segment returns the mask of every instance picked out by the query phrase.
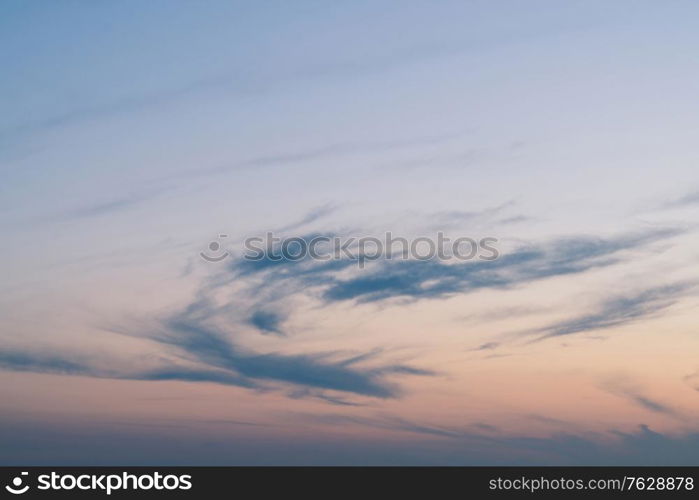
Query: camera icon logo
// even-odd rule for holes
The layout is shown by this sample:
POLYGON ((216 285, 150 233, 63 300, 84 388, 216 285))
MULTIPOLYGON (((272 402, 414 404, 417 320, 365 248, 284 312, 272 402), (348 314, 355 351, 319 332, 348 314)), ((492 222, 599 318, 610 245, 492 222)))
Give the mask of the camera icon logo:
MULTIPOLYGON (((229 252, 222 249, 222 244, 218 241, 214 240, 209 243, 207 252, 200 252, 200 257, 204 260, 208 262, 219 262, 223 260, 229 256, 229 252)), ((218 240, 229 237, 227 234, 218 234, 218 240)))
POLYGON ((17 495, 25 493, 29 490, 29 484, 22 487, 23 481, 23 476, 27 476, 29 472, 21 472, 20 476, 14 477, 10 485, 6 485, 5 487, 7 491, 13 494, 17 495))

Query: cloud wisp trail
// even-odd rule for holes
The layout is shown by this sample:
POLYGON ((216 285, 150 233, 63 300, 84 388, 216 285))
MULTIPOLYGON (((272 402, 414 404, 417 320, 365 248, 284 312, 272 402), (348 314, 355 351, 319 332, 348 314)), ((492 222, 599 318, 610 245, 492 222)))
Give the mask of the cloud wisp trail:
MULTIPOLYGON (((321 288, 321 298, 327 303, 354 300, 361 303, 377 302, 397 297, 417 299, 441 297, 491 288, 509 288, 548 278, 582 273, 595 268, 609 266, 624 261, 623 252, 641 248, 649 244, 681 234, 677 229, 662 229, 634 234, 628 234, 606 239, 582 236, 560 239, 541 244, 524 246, 501 256, 495 261, 472 261, 455 264, 437 260, 378 260, 374 269, 340 278, 337 274, 353 265, 352 260, 338 260, 319 262, 308 259, 297 261, 267 258, 255 261, 245 260, 234 262, 231 268, 232 276, 245 277, 273 272, 276 280, 284 280, 289 295, 311 287, 321 288)), ((304 238, 312 239, 315 235, 308 235, 304 238)))
POLYGON ((653 287, 622 296, 611 297, 605 300, 592 312, 570 319, 554 323, 532 331, 525 332, 525 335, 536 335, 538 340, 612 328, 635 322, 639 320, 651 317, 671 307, 681 297, 687 292, 696 286, 696 283, 685 282, 668 285, 653 287))

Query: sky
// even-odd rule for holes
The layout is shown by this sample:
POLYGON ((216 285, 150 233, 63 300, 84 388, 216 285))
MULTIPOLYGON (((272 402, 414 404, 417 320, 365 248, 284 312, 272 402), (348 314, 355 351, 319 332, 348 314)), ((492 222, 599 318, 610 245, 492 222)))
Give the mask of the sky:
POLYGON ((699 465, 699 245, 697 219, 699 212, 699 38, 696 1, 509 1, 271 1, 31 2, 8 0, 0 3, 0 231, 0 463, 8 465, 158 464, 173 465, 559 465, 650 464, 699 465), (407 238, 449 236, 497 239, 498 259, 462 261, 379 259, 361 267, 355 262, 245 260, 243 240, 271 232, 282 237, 379 236, 389 232, 407 238), (214 241, 220 262, 203 260, 214 241))

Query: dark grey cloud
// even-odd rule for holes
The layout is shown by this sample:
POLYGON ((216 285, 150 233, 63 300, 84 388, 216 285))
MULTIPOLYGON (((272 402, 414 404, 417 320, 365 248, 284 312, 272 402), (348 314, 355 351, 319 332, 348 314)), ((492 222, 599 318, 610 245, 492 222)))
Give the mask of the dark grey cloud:
POLYGON ((638 405, 650 411, 674 416, 677 413, 671 408, 640 394, 630 393, 627 394, 628 398, 634 402, 638 405))
POLYGON ((631 379, 617 375, 613 379, 609 379, 601 385, 602 389, 609 393, 626 400, 639 407, 651 412, 679 419, 685 418, 677 410, 657 400, 646 395, 638 383, 631 379))
POLYGON ((76 375, 87 374, 89 370, 84 363, 77 360, 71 360, 55 354, 47 353, 32 353, 14 349, 4 349, 0 351, 0 368, 15 371, 27 371, 39 373, 47 373, 76 375))
MULTIPOLYGON (((258 352, 241 346, 237 338, 241 319, 268 333, 281 333, 282 309, 277 302, 279 297, 263 293, 272 281, 281 298, 316 288, 320 298, 327 302, 350 300, 369 302, 395 297, 432 298, 486 288, 506 288, 549 277, 578 273, 597 267, 609 265, 622 259, 621 253, 676 234, 672 229, 606 239, 580 237, 557 240, 544 245, 524 247, 504 255, 499 260, 449 264, 437 261, 379 261, 376 270, 350 274, 350 278, 338 278, 337 273, 357 264, 348 260, 321 262, 308 260, 297 262, 287 260, 275 261, 266 258, 256 262, 243 260, 235 262, 213 283, 205 283, 188 306, 151 325, 131 327, 127 334, 151 339, 161 344, 174 358, 157 367, 140 371, 108 372, 69 357, 39 353, 3 351, 0 363, 5 369, 65 373, 144 380, 181 380, 214 383, 259 389, 271 384, 285 384, 320 391, 331 391, 380 398, 398 397, 402 391, 390 378, 401 376, 434 376, 432 371, 401 364, 378 362, 376 351, 346 355, 335 353, 284 354, 277 352, 258 352), (231 311, 239 306, 237 297, 217 306, 212 298, 218 287, 241 278, 259 282, 242 291, 242 300, 255 299, 247 320, 231 317, 231 311), (271 297, 267 303, 259 301, 258 297, 271 297)), ((634 297, 614 301, 595 314, 549 327, 538 333, 545 336, 569 334, 591 328, 609 327, 644 316, 668 306, 683 289, 678 285, 646 291, 634 297)), ((313 397, 323 394, 329 402, 339 403, 335 394, 316 392, 313 397)), ((490 343, 480 347, 484 350, 496 344, 490 343)))
POLYGON ((416 260, 382 261, 379 270, 371 274, 335 281, 324 291, 323 296, 327 301, 333 301, 357 299, 362 302, 373 302, 395 297, 430 298, 459 293, 465 293, 484 288, 507 288, 546 278, 581 273, 594 268, 608 266, 622 260, 621 252, 638 248, 650 243, 677 235, 677 230, 659 230, 607 239, 588 237, 578 237, 561 239, 537 246, 524 247, 502 255, 496 261, 475 261, 453 264, 435 260, 423 261, 416 260))
MULTIPOLYGON (((583 236, 559 239, 543 243, 526 245, 502 254, 496 261, 389 260, 375 261, 370 268, 358 269, 356 260, 346 258, 319 262, 308 257, 301 260, 282 259, 279 247, 257 260, 240 259, 232 262, 225 272, 218 276, 215 286, 248 280, 255 283, 247 292, 252 296, 261 296, 265 290, 273 290, 277 298, 301 293, 310 294, 327 303, 342 301, 377 302, 392 298, 425 299, 442 297, 492 288, 505 289, 525 285, 536 280, 576 274, 618 263, 630 258, 629 252, 682 233, 674 229, 660 229, 641 233, 627 234, 605 239, 583 236)), ((652 307, 663 308, 662 294, 679 293, 678 289, 670 288, 653 291, 611 305, 597 317, 593 315, 541 329, 540 335, 572 333, 578 328, 583 329, 597 322, 601 327, 606 320, 610 327, 617 321, 624 321, 624 315, 650 313, 652 307)), ((307 241, 322 236, 331 238, 337 235, 312 233, 299 237, 307 241)), ((256 307, 266 307, 263 302, 256 307)))
MULTIPOLYGON (((201 327, 182 323, 173 323, 169 325, 172 336, 156 338, 159 342, 178 348, 179 353, 190 362, 186 364, 171 362, 161 367, 136 371, 130 370, 106 370, 90 363, 71 360, 70 355, 48 354, 34 351, 0 350, 0 369, 9 370, 131 380, 206 382, 255 389, 265 389, 265 382, 271 382, 336 391, 377 398, 395 398, 401 395, 400 387, 385 378, 390 375, 432 375, 432 372, 398 364, 361 368, 346 359, 330 360, 332 353, 325 353, 302 355, 287 355, 276 353, 241 352, 235 345, 216 334, 201 327)), ((344 399, 318 392, 294 393, 295 397, 303 394, 337 404, 344 399)))
POLYGON ((477 351, 492 350, 497 348, 500 344, 497 342, 488 342, 480 345, 474 349, 473 350, 477 351))
POLYGON ((64 375, 76 375, 97 378, 112 378, 117 379, 150 381, 173 380, 192 382, 208 382, 252 388, 257 387, 254 382, 229 372, 222 370, 193 367, 175 364, 161 368, 138 371, 121 371, 117 369, 107 369, 85 359, 80 359, 69 353, 49 353, 36 350, 24 350, 8 348, 1 348, 0 353, 0 369, 12 371, 26 371, 31 372, 64 375))
MULTIPOLYGON (((70 356, 1 350, 0 365, 6 369, 142 380, 178 380, 215 383, 261 390, 279 384, 315 390, 310 396, 337 404, 341 401, 333 392, 380 398, 394 398, 401 395, 400 386, 393 381, 395 377, 436 375, 433 371, 398 363, 386 363, 379 360, 379 351, 352 354, 333 352, 286 354, 278 352, 258 352, 241 345, 239 336, 246 322, 268 333, 280 333, 284 308, 279 307, 279 300, 297 293, 313 293, 326 302, 349 300, 372 302, 394 297, 433 298, 487 288, 506 288, 549 277, 579 273, 623 260, 621 253, 678 234, 670 229, 606 239, 581 237, 558 240, 542 245, 530 245, 506 254, 496 261, 482 261, 451 264, 435 261, 382 261, 371 271, 365 270, 340 279, 337 273, 357 264, 349 260, 320 262, 308 260, 297 262, 286 260, 236 261, 212 281, 204 283, 190 303, 180 310, 162 319, 153 318, 150 323, 121 329, 120 333, 146 338, 161 344, 170 358, 163 358, 161 365, 141 370, 106 371, 70 356), (238 295, 220 305, 213 299, 219 287, 242 280, 246 284, 238 295), (251 299, 253 304, 247 316, 236 317, 233 313, 251 299)), ((596 315, 553 326, 539 334, 562 335, 594 327, 611 326, 658 311, 670 304, 670 295, 680 293, 680 286, 647 291, 636 297, 615 302, 596 315)), ((484 350, 495 344, 485 344, 484 350)))
POLYGON ((258 311, 253 312, 249 320, 250 324, 257 328, 263 333, 270 333, 278 335, 284 335, 280 325, 283 319, 279 314, 269 311, 258 310, 258 311))
POLYGON ((619 326, 652 316, 671 306, 686 292, 696 285, 693 283, 679 283, 671 285, 660 286, 647 289, 628 295, 609 298, 601 303, 596 310, 578 317, 555 323, 533 331, 526 332, 527 335, 537 334, 539 340, 546 338, 569 335, 591 331, 606 329, 619 326))
MULTIPOLYGON (((400 387, 388 379, 395 376, 422 376, 435 375, 430 371, 398 363, 377 363, 378 351, 349 354, 326 352, 302 354, 285 354, 273 352, 259 352, 241 347, 234 341, 235 333, 219 328, 216 323, 226 319, 227 307, 217 308, 203 290, 196 299, 182 310, 152 324, 132 326, 117 331, 130 336, 147 338, 162 345, 175 359, 161 359, 161 366, 135 371, 131 369, 111 370, 57 353, 0 349, 0 367, 7 370, 80 375, 102 378, 114 378, 140 380, 176 380, 194 382, 206 382, 263 390, 271 383, 325 391, 334 391, 376 398, 396 398, 402 394, 400 387), (365 365, 367 361, 373 361, 370 367, 365 365)), ((343 400, 334 395, 316 391, 307 394, 334 404, 343 400)))
MULTIPOLYGON (((283 297, 300 293, 311 294, 327 303, 340 301, 377 302, 392 298, 424 299, 441 297, 491 288, 507 288, 521 286, 540 279, 582 273, 592 269, 613 265, 631 257, 626 253, 677 235, 683 231, 672 229, 660 229, 641 233, 626 234, 606 239, 583 236, 559 239, 536 245, 527 245, 504 254, 496 261, 445 262, 441 261, 397 260, 378 261, 372 269, 352 271, 357 262, 348 259, 319 262, 308 258, 300 261, 285 259, 274 260, 269 254, 257 261, 239 260, 232 263, 224 274, 230 276, 218 284, 231 279, 251 280, 257 283, 247 293, 257 297, 274 282, 273 289, 283 297)), ((642 291, 632 296, 613 299, 592 313, 524 333, 528 335, 537 334, 540 338, 577 333, 593 329, 608 328, 657 313, 670 306, 689 286, 684 283, 642 291)), ((276 328, 274 318, 258 318, 258 327, 276 328)), ((476 348, 482 351, 498 348, 497 342, 488 342, 476 348)), ((268 304, 260 303, 257 307, 274 307, 277 297, 268 304)), ((321 235, 308 234, 301 237, 306 241, 321 235)))
POLYGON ((613 384, 608 390, 613 394, 626 399, 637 406, 654 413, 658 413, 672 417, 680 417, 676 410, 643 394, 636 389, 627 387, 621 387, 613 384))
MULTIPOLYGON (((349 354, 327 352, 292 355, 272 352, 258 352, 240 347, 233 339, 234 335, 214 325, 222 316, 221 310, 216 308, 204 292, 198 298, 182 310, 148 326, 139 325, 121 329, 118 333, 149 339, 158 343, 175 357, 171 359, 161 358, 160 366, 136 371, 132 369, 106 369, 99 365, 78 359, 71 355, 27 350, 0 349, 0 367, 7 370, 79 375, 103 378, 115 378, 137 380, 174 380, 194 382, 207 382, 256 389, 266 389, 270 383, 327 391, 335 391, 376 398, 395 398, 401 395, 400 387, 388 379, 393 376, 428 376, 434 372, 398 363, 377 363, 378 351, 349 354), (369 361, 374 361, 370 366, 361 366, 369 361)), ((308 394, 335 404, 342 399, 333 394, 310 392, 308 394)))
MULTIPOLYGON (((205 382, 249 388, 259 388, 259 385, 250 379, 223 369, 192 368, 172 364, 174 365, 131 374, 128 373, 120 376, 113 375, 109 378, 120 378, 149 381, 166 381, 205 382)), ((99 375, 95 372, 91 372, 90 375, 99 375)))
MULTIPOLYGON (((510 436, 494 433, 489 428, 485 434, 462 428, 438 426, 410 421, 402 418, 387 415, 371 417, 366 417, 332 414, 328 415, 304 415, 303 418, 319 424, 343 427, 354 425, 423 436, 422 447, 426 446, 424 438, 435 438, 430 447, 440 450, 439 459, 432 463, 459 465, 469 464, 478 465, 685 465, 699 465, 699 433, 690 433, 675 437, 667 436, 652 430, 645 424, 641 424, 636 432, 611 430, 612 439, 606 434, 577 434, 570 432, 556 433, 548 437, 510 436)), ((428 460, 423 457, 423 465, 428 460)))
MULTIPOLYGON (((357 266, 357 262, 349 259, 342 259, 321 261, 313 260, 308 253, 301 259, 288 258, 284 253, 278 241, 271 249, 264 249, 259 258, 242 258, 232 262, 228 269, 232 276, 224 272, 222 276, 217 276, 216 284, 220 284, 222 278, 225 283, 232 277, 243 278, 261 274, 273 270, 275 280, 297 279, 302 281, 295 286, 301 286, 305 282, 316 285, 329 282, 335 273, 351 266, 357 266)), ((339 235, 330 232, 322 233, 314 232, 303 234, 296 237, 308 243, 314 239, 323 238, 331 239, 339 235)), ((291 293, 296 291, 295 287, 286 289, 291 293)))
POLYGON ((186 310, 163 321, 162 330, 149 337, 159 342, 177 348, 180 354, 194 362, 201 363, 213 369, 223 370, 256 383, 267 381, 285 383, 308 387, 352 393, 360 395, 383 398, 397 397, 400 393, 399 388, 384 379, 391 374, 427 375, 431 372, 399 364, 364 368, 356 366, 364 358, 356 356, 333 361, 331 353, 289 355, 277 353, 259 353, 238 347, 226 333, 209 324, 215 317, 206 299, 199 303, 191 303, 186 310))

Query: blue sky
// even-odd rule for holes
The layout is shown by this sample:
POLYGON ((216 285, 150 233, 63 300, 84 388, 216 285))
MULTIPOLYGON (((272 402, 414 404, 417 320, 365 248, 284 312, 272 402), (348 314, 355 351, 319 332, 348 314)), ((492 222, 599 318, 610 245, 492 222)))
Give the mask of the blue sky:
POLYGON ((644 463, 696 463, 697 372, 697 148, 697 5, 693 2, 319 2, 6 2, 0 6, 0 171, 0 224, 5 242, 0 248, 0 369, 4 447, 1 463, 109 463, 109 451, 123 463, 187 462, 168 451, 174 435, 196 463, 472 463, 644 463), (269 231, 295 237, 314 234, 431 236, 441 230, 456 236, 497 237, 502 257, 493 263, 376 262, 364 269, 304 262, 294 266, 248 268, 239 258, 243 239, 269 231), (222 233, 232 257, 219 264, 204 262, 198 254, 222 233), (85 443, 68 454, 60 449, 76 435, 103 436, 102 450, 85 443), (153 430, 152 444, 131 452, 120 443, 141 441, 143 429, 153 430), (229 443, 209 453, 209 442, 229 443), (655 461, 647 449, 663 449, 655 461))

